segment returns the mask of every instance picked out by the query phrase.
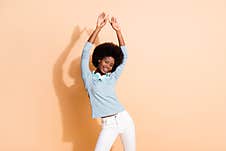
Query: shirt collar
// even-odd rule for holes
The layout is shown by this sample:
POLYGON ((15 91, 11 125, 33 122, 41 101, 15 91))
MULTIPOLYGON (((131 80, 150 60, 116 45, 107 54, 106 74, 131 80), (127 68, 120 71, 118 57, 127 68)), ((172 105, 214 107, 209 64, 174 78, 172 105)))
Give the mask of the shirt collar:
POLYGON ((93 71, 92 73, 94 78, 102 81, 103 80, 109 78, 111 73, 107 73, 104 75, 102 75, 98 72, 93 71))

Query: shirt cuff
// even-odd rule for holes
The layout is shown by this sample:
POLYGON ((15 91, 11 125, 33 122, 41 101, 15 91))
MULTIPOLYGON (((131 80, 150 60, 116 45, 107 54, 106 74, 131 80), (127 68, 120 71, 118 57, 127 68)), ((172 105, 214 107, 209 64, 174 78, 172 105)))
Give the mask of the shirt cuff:
POLYGON ((93 45, 92 43, 87 41, 85 44, 84 48, 87 49, 91 49, 93 45))

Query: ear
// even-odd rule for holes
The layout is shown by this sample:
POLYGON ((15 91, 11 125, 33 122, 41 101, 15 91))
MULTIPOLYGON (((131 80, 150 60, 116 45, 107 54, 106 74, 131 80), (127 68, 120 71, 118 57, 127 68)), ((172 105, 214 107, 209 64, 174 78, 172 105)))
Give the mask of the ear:
POLYGON ((101 61, 101 59, 99 59, 98 62, 99 64, 101 61))

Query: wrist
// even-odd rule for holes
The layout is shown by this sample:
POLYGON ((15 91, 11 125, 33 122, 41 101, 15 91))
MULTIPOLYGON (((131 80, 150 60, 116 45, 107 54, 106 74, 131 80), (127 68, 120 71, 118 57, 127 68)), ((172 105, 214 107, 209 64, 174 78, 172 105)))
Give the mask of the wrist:
POLYGON ((101 26, 96 26, 95 30, 99 31, 103 28, 101 26))
POLYGON ((121 34, 121 30, 119 29, 114 31, 118 34, 121 34))

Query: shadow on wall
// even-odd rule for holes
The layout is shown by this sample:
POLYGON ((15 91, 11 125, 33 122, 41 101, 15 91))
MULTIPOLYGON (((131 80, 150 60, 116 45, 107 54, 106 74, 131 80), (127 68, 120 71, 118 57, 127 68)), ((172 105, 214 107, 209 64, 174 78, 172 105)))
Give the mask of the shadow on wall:
POLYGON ((91 32, 86 29, 81 30, 77 25, 72 34, 70 42, 60 55, 57 60, 54 66, 53 73, 53 82, 56 94, 58 98, 61 111, 61 115, 63 131, 63 142, 71 142, 73 145, 73 151, 90 151, 94 150, 99 131, 100 131, 100 127, 96 120, 91 119, 91 110, 87 93, 86 94, 81 76, 80 65, 80 57, 73 60, 70 64, 69 71, 65 71, 74 79, 74 84, 68 87, 65 83, 63 79, 63 66, 69 55, 76 42, 80 37, 83 32, 91 32))

